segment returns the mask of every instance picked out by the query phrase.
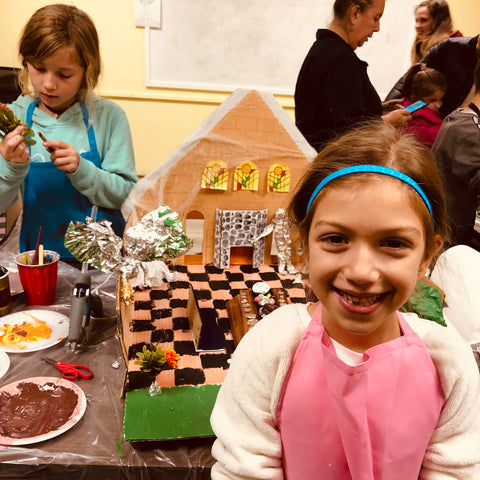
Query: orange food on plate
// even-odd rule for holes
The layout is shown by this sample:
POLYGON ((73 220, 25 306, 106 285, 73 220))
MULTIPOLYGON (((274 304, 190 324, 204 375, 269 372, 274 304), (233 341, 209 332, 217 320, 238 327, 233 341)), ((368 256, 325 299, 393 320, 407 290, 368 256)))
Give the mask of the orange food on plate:
POLYGON ((25 349, 24 342, 35 342, 44 339, 49 339, 52 333, 52 329, 47 325, 45 321, 39 319, 25 312, 22 312, 34 320, 34 322, 25 321, 21 324, 5 324, 4 326, 0 326, 0 344, 10 348, 25 349))

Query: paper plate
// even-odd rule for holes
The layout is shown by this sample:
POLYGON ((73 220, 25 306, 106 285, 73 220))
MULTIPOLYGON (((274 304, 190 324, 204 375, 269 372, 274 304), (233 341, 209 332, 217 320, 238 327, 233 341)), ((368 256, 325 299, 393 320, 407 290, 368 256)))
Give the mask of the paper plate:
POLYGON ((36 309, 13 313, 0 318, 0 350, 5 352, 16 353, 25 353, 45 349, 58 343, 68 336, 69 324, 69 318, 65 315, 55 311, 36 309), (35 325, 40 326, 44 321, 46 326, 50 327, 51 332, 47 338, 40 338, 34 341, 28 340, 28 334, 24 341, 18 336, 15 337, 18 343, 7 342, 4 338, 6 325, 15 326, 20 326, 26 321, 30 326, 35 325))
POLYGON ((44 441, 62 434, 74 426, 82 417, 86 409, 86 398, 82 389, 75 384, 62 378, 52 377, 34 377, 17 381, 0 388, 0 396, 4 393, 11 395, 16 395, 20 393, 19 384, 24 383, 31 383, 39 385, 44 385, 49 383, 71 389, 77 396, 77 403, 70 417, 60 426, 56 429, 36 436, 21 438, 14 438, 0 435, 0 445, 25 445, 44 441))
POLYGON ((1 378, 5 375, 8 370, 10 366, 10 360, 6 352, 0 351, 0 378, 1 378))

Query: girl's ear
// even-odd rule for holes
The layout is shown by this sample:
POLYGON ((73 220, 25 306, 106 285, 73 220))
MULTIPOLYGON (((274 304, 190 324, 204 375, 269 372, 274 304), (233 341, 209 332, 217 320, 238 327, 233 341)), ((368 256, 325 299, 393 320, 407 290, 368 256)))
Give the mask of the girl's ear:
POLYGON ((430 252, 426 252, 424 258, 421 263, 419 267, 418 274, 418 279, 424 277, 428 269, 431 264, 432 260, 440 250, 442 247, 444 242, 441 235, 437 234, 434 238, 433 247, 430 252))

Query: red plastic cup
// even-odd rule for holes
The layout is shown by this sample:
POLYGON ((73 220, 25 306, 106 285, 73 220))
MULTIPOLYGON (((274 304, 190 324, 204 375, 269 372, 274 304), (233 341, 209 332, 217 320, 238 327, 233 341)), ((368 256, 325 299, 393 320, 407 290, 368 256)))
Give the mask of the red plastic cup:
POLYGON ((41 265, 31 265, 35 251, 31 250, 17 255, 16 259, 20 280, 24 290, 28 305, 50 305, 55 304, 58 269, 58 263, 60 256, 56 251, 44 250, 44 256, 47 260, 45 264, 41 265), (30 264, 25 263, 27 256, 30 264))

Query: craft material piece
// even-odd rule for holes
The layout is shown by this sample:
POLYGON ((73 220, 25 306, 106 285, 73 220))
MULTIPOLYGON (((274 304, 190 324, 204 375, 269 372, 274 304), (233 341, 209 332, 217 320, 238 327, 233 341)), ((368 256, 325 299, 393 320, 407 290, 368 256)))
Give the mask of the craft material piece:
POLYGON ((157 396, 149 396, 146 388, 127 392, 126 396, 124 420, 124 435, 126 441, 165 440, 199 437, 210 437, 214 435, 209 420, 218 392, 220 385, 204 385, 200 386, 189 386, 166 388, 162 388, 162 394, 157 396))
POLYGON ((226 306, 235 346, 238 344, 247 331, 251 328, 267 314, 281 306, 291 303, 287 293, 284 288, 273 288, 266 294, 260 293, 256 294, 251 289, 242 289, 237 296, 227 302, 226 306), (267 306, 274 307, 269 309, 267 306))
POLYGON ((43 357, 43 360, 52 365, 56 368, 61 372, 63 378, 71 381, 75 380, 79 378, 87 380, 93 378, 93 372, 88 367, 84 365, 74 364, 58 361, 48 357, 43 357))
POLYGON ((135 362, 135 364, 141 365, 140 371, 148 375, 152 381, 148 392, 150 396, 160 395, 162 392, 160 385, 156 382, 156 376, 162 371, 169 369, 177 369, 178 367, 179 355, 171 348, 164 349, 161 345, 153 345, 151 343, 143 346, 142 351, 136 354, 138 358, 135 362))
MULTIPOLYGON (((39 264, 39 252, 41 237, 42 230, 42 226, 40 226, 36 244, 35 252, 33 258, 32 264, 36 265, 39 264)), ((43 259, 42 262, 43 264, 43 259)))
POLYGON ((259 183, 259 173, 258 168, 255 163, 248 161, 242 163, 235 168, 234 173, 234 188, 237 190, 246 190, 257 191, 259 183))
POLYGON ((166 206, 162 206, 144 216, 140 222, 126 230, 123 240, 114 233, 110 222, 103 220, 95 222, 88 217, 86 225, 81 222, 70 223, 65 236, 65 246, 76 259, 107 273, 115 272, 122 276, 132 287, 138 286, 142 288, 162 284, 163 280, 170 282, 176 279, 175 273, 170 271, 166 263, 187 252, 192 247, 192 241, 188 238, 183 229, 177 213, 173 212, 166 206))
POLYGON ((212 351, 225 350, 225 342, 223 334, 218 325, 216 310, 212 308, 204 308, 200 307, 194 291, 190 285, 187 309, 189 323, 195 345, 196 351, 212 351))
POLYGON ((67 380, 61 378, 47 377, 35 377, 17 381, 0 388, 0 445, 24 445, 44 441, 57 436, 72 428, 82 417, 86 408, 86 398, 84 393, 78 386, 67 380))
MULTIPOLYGON (((39 137, 41 138, 44 143, 45 141, 46 143, 47 139, 41 132, 38 132, 39 137)), ((54 151, 55 150, 51 147, 49 147, 45 149, 50 153, 53 153, 54 151)))
POLYGON ((43 265, 33 264, 33 259, 35 252, 34 250, 17 255, 16 261, 20 278, 26 297, 28 305, 51 305, 55 303, 58 271, 58 263, 60 256, 57 252, 49 250, 44 250, 43 265))
POLYGON ((47 310, 39 310, 33 309, 20 312, 16 312, 8 315, 0 319, 0 350, 12 353, 23 353, 45 349, 58 343, 65 339, 68 333, 68 317, 58 312, 47 310))
POLYGON ((277 209, 274 219, 265 228, 255 241, 257 241, 269 235, 273 232, 273 241, 274 241, 278 256, 278 270, 280 274, 295 273, 296 269, 292 263, 291 241, 290 230, 290 223, 286 211, 282 208, 277 209))
POLYGON ((0 139, 1 139, 16 128, 21 125, 25 127, 22 133, 24 143, 28 146, 36 145, 36 141, 32 138, 34 135, 33 129, 32 131, 29 126, 17 118, 9 107, 2 103, 0 103, 0 139))
POLYGON ((269 168, 268 173, 267 179, 268 187, 268 192, 289 192, 290 187, 290 183, 291 177, 290 172, 287 166, 281 163, 275 163, 269 168))
POLYGON ((7 268, 3 266, 0 266, 0 316, 6 315, 10 313, 12 309, 9 276, 9 272, 7 268))
POLYGON ((218 160, 213 160, 208 163, 202 175, 201 186, 202 189, 213 190, 221 190, 226 191, 228 186, 229 173, 225 162, 218 160))
POLYGON ((264 253, 265 239, 260 236, 267 225, 268 209, 255 211, 243 210, 224 210, 216 209, 215 242, 215 246, 214 265, 218 268, 228 269, 230 264, 231 247, 253 247, 253 267, 257 268, 264 263, 264 253))
POLYGON ((0 379, 6 374, 10 366, 10 360, 8 354, 2 351, 0 351, 0 379))

